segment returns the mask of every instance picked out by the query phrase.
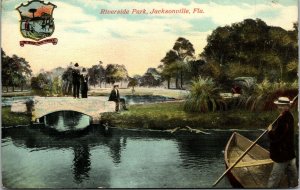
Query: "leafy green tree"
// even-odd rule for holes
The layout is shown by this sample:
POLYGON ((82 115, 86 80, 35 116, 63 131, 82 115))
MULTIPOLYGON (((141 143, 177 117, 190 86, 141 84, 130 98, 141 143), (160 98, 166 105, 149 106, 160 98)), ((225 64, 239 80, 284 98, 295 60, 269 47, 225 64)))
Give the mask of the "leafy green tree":
POLYGON ((129 80, 128 87, 132 87, 132 94, 134 94, 135 90, 134 88, 136 88, 134 87, 138 85, 138 80, 135 78, 130 78, 129 80))
POLYGON ((12 72, 10 67, 9 66, 11 61, 12 63, 12 59, 6 55, 2 48, 1 49, 1 55, 2 71, 2 86, 5 86, 6 87, 6 91, 8 92, 8 88, 11 83, 12 78, 11 76, 11 72, 12 72))
POLYGON ((51 79, 49 78, 48 77, 46 73, 41 73, 36 77, 32 77, 31 80, 31 87, 33 91, 37 94, 42 95, 46 95, 51 94, 51 91, 50 87, 51 83, 51 79))
POLYGON ((72 86, 73 82, 71 81, 73 80, 72 73, 73 69, 70 67, 68 67, 64 72, 62 76, 62 93, 65 94, 71 95, 72 93, 72 86))
POLYGON ((192 43, 188 40, 182 37, 179 37, 176 41, 173 47, 170 51, 168 51, 166 55, 161 61, 164 64, 159 68, 162 69, 162 74, 168 81, 168 89, 169 87, 170 80, 174 75, 176 82, 176 88, 183 88, 183 78, 184 72, 188 70, 188 67, 187 62, 194 57, 194 55, 195 51, 192 43), (179 86, 178 82, 180 78, 180 84, 179 86))
POLYGON ((165 79, 166 79, 168 84, 168 90, 170 87, 170 81, 175 72, 173 68, 172 69, 172 64, 177 60, 179 59, 178 56, 174 50, 171 50, 167 52, 166 55, 161 61, 163 64, 160 65, 159 68, 161 70, 161 74, 164 80, 165 79))
POLYGON ((205 61, 201 59, 196 59, 198 60, 193 60, 188 62, 188 67, 187 65, 188 71, 189 74, 187 75, 190 76, 191 79, 199 77, 201 75, 201 71, 204 64, 205 66, 205 61))
POLYGON ((162 80, 165 81, 166 79, 167 83, 167 88, 170 89, 170 82, 172 75, 172 74, 169 69, 169 66, 167 65, 163 66, 165 65, 159 65, 158 68, 160 71, 161 77, 162 75, 162 80))
POLYGON ((298 68, 298 61, 296 60, 292 60, 294 61, 289 62, 286 67, 287 67, 286 69, 288 73, 288 76, 292 79, 293 79, 297 78, 298 68))
POLYGON ((109 83, 114 84, 112 83, 118 82, 122 80, 127 79, 128 75, 128 73, 126 67, 124 65, 114 64, 108 64, 105 71, 106 75, 106 82, 109 83))
POLYGON ((52 91, 53 94, 60 95, 62 94, 62 79, 60 77, 56 76, 57 77, 54 77, 52 85, 53 86, 52 91))
MULTIPOLYGON (((192 43, 188 40, 184 38, 180 37, 179 37, 175 43, 173 47, 173 50, 175 50, 179 58, 180 59, 176 60, 175 64, 177 64, 180 71, 180 75, 181 81, 182 83, 182 76, 183 70, 187 69, 186 68, 186 63, 190 62, 188 61, 194 58, 195 49, 194 48, 192 43)), ((181 83, 181 87, 182 89, 182 85, 181 83)))
POLYGON ((2 71, 2 85, 7 87, 6 88, 8 92, 8 86, 12 86, 14 92, 14 88, 17 86, 21 87, 22 91, 24 86, 25 85, 27 80, 30 78, 32 71, 31 71, 29 63, 23 58, 16 55, 14 55, 11 57, 7 56, 3 50, 1 48, 2 71))
POLYGON ((242 76, 246 77, 257 76, 258 74, 258 69, 250 65, 243 65, 239 63, 233 63, 229 65, 228 64, 227 71, 228 75, 234 78, 242 76))
POLYGON ((160 86, 162 81, 161 79, 161 75, 157 70, 156 68, 148 68, 145 74, 141 77, 140 78, 140 85, 143 86, 160 86))
MULTIPOLYGON (((297 23, 294 24, 294 30, 290 31, 287 31, 279 27, 269 26, 266 23, 259 19, 254 20, 252 19, 245 19, 244 21, 232 24, 231 26, 217 27, 207 39, 207 44, 201 56, 205 59, 207 63, 212 65, 219 64, 225 74, 219 76, 224 78, 233 79, 239 73, 243 76, 249 76, 256 77, 260 82, 266 78, 272 81, 277 80, 284 80, 288 79, 287 69, 286 65, 292 61, 298 59, 297 30, 297 23)), ((215 79, 221 81, 223 80, 217 79, 215 79)), ((295 79, 289 79, 293 81, 295 79)))
POLYGON ((99 64, 100 65, 94 65, 90 68, 88 69, 89 81, 90 84, 95 86, 95 85, 99 83, 101 89, 101 84, 104 80, 105 82, 105 70, 103 66, 99 64))

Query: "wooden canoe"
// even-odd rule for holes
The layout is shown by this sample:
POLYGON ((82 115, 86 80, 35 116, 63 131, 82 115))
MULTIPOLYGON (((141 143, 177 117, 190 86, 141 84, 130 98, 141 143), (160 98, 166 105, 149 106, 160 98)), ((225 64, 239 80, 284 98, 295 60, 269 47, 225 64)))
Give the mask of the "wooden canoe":
MULTIPOLYGON (((256 144, 244 157, 238 164, 227 173, 227 176, 230 182, 233 187, 244 188, 266 188, 267 186, 268 179, 270 175, 272 169, 273 163, 269 156, 269 151, 256 144)), ((226 146, 224 155, 225 159, 226 168, 229 168, 245 151, 253 142, 247 138, 235 132, 234 132, 230 138, 226 146)), ((287 180, 283 180, 280 184, 281 188, 287 187, 285 182, 283 182, 287 180)))

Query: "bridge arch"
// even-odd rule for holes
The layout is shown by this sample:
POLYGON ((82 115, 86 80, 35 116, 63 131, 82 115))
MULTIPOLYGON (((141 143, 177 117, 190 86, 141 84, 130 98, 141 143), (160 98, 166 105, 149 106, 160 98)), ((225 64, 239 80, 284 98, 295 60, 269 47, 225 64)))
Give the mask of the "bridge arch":
POLYGON ((39 120, 44 117, 46 117, 51 114, 59 112, 73 112, 85 115, 89 117, 90 118, 90 122, 94 121, 93 120, 93 117, 87 113, 84 113, 80 111, 66 109, 64 110, 57 110, 49 112, 47 114, 40 116, 38 116, 40 117, 35 119, 39 120))
POLYGON ((81 123, 81 126, 83 123, 86 127, 87 126, 93 123, 93 117, 81 112, 70 110, 59 110, 61 111, 57 111, 51 112, 39 118, 37 118, 37 122, 42 123, 46 125, 58 125, 58 123, 63 122, 60 124, 64 124, 60 126, 66 126, 64 125, 71 126, 77 125, 81 123), (54 117, 52 115, 56 113, 57 113, 54 117), (86 116, 85 119, 83 119, 84 117, 81 116, 86 116), (87 119, 88 117, 88 121, 87 119))
POLYGON ((34 97, 34 106, 32 114, 32 121, 36 122, 37 120, 46 115, 59 111, 73 111, 81 113, 88 116, 92 117, 92 123, 97 123, 99 122, 101 117, 101 113, 108 112, 113 112, 115 108, 115 104, 116 103, 107 101, 107 97, 91 97, 83 99, 75 99, 71 97, 34 97))
POLYGON ((38 116, 40 117, 40 118, 44 116, 46 116, 53 113, 60 112, 74 112, 82 114, 87 116, 92 117, 92 116, 87 113, 81 111, 66 109, 63 109, 59 110, 51 110, 51 111, 46 113, 46 114, 38 116))

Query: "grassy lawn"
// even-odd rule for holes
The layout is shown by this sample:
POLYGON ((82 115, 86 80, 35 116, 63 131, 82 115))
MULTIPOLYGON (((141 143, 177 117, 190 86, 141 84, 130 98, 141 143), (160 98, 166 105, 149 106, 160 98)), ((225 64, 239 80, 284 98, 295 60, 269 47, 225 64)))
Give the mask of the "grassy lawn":
MULTIPOLYGON (((186 90, 171 89, 159 88, 151 88, 141 87, 137 87, 136 86, 134 95, 158 95, 173 98, 178 99, 182 99, 186 96, 187 92, 186 90)), ((90 85, 89 95, 92 96, 109 96, 110 92, 111 92, 112 88, 94 88, 91 86, 90 85)), ((130 95, 132 95, 132 88, 123 88, 119 89, 121 96, 130 95)))
MULTIPOLYGON (((166 102, 164 103, 159 103, 135 105, 129 105, 129 111, 124 111, 120 113, 106 113, 102 114, 102 122, 107 122, 114 126, 124 128, 138 128, 159 129, 161 130, 187 126, 198 129, 230 129, 234 128, 239 129, 264 129, 280 114, 276 111, 260 112, 251 112, 247 110, 237 109, 227 111, 208 113, 188 113, 183 110, 183 102, 166 102)), ((29 124, 31 120, 31 116, 20 113, 10 113, 10 107, 2 107, 2 125, 6 126, 19 125, 24 125, 29 124)), ((182 90, 171 90, 159 88, 136 88, 136 95, 160 95, 179 99, 183 97, 186 91, 182 90)), ((97 88, 90 92, 93 93, 99 93, 96 95, 108 95, 111 90, 110 88, 102 89, 97 88)), ((298 114, 297 109, 293 109, 292 112, 295 118, 295 127, 298 134, 298 114)), ((131 89, 120 89, 121 95, 131 94, 131 89)))
POLYGON ((31 115, 29 115, 22 113, 14 113, 10 112, 11 107, 2 107, 2 117, 1 115, 2 122, 2 126, 8 126, 25 125, 30 124, 31 120, 31 115))
POLYGON ((30 91, 27 91, 23 90, 25 91, 20 91, 10 92, 2 91, 2 97, 9 97, 24 96, 31 96, 34 94, 30 91))
MULTIPOLYGON (((168 103, 159 103, 143 105, 133 105, 129 107, 129 111, 124 111, 120 113, 106 113, 102 115, 102 121, 107 122, 115 126, 127 128, 138 128, 161 129, 171 129, 177 127, 183 127, 187 125, 193 128, 202 129, 230 129, 234 128, 243 129, 265 129, 278 115, 278 111, 262 112, 252 112, 245 110, 234 110, 210 113, 188 113, 183 111, 183 102, 170 102, 168 103)), ((295 126, 297 126, 298 119, 297 117, 297 111, 293 110, 293 114, 295 118, 295 126)))

